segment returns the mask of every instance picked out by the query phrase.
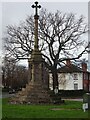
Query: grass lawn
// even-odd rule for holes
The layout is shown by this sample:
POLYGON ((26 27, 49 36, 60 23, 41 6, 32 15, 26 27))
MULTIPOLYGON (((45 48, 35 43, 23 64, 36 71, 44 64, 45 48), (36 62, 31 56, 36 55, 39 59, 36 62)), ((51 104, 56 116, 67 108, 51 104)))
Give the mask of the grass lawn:
POLYGON ((88 118, 88 112, 83 112, 82 107, 82 102, 72 101, 66 101, 64 105, 12 105, 8 103, 8 99, 4 98, 6 99, 3 99, 2 106, 2 114, 3 118, 88 118))
POLYGON ((1 120, 2 116, 2 99, 0 99, 0 120, 1 120))

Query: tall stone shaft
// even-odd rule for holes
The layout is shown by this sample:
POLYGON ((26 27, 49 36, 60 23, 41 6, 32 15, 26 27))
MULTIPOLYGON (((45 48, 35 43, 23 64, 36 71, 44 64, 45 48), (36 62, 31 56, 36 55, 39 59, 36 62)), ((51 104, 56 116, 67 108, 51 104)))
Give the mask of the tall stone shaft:
POLYGON ((38 49, 38 20, 39 16, 37 15, 34 16, 35 22, 35 34, 34 32, 35 36, 35 42, 34 49, 38 49))
POLYGON ((35 38, 34 49, 32 53, 31 58, 29 60, 31 75, 31 81, 34 82, 42 83, 42 76, 43 72, 42 74, 43 69, 42 71, 43 67, 42 69, 43 63, 43 61, 41 52, 39 51, 38 42, 39 42, 38 37, 38 19, 39 17, 38 12, 38 8, 41 8, 40 4, 39 6, 37 1, 36 3, 35 1, 35 5, 32 5, 32 8, 35 8, 35 12, 34 19, 35 20, 34 25, 34 32, 35 38))

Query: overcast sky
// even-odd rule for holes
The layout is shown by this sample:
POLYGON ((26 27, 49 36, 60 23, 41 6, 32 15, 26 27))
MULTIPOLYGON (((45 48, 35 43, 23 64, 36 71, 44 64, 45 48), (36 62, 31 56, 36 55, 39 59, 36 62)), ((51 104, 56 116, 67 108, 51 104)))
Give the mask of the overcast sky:
MULTIPOLYGON (((33 2, 3 2, 2 5, 2 22, 3 30, 5 30, 6 25, 11 24, 17 24, 21 22, 19 21, 25 20, 25 19, 27 16, 28 15, 34 14, 34 10, 31 8, 31 4, 32 6, 33 2)), ((80 16, 82 13, 86 18, 87 20, 88 16, 88 3, 86 2, 54 2, 56 3, 52 2, 40 2, 39 5, 40 3, 42 7, 47 9, 49 11, 56 12, 54 11, 58 10, 64 13, 71 12, 72 12, 80 16)))
MULTIPOLYGON (((3 32, 4 33, 6 29, 7 24, 8 25, 12 25, 10 24, 15 25, 13 24, 17 25, 21 22, 19 21, 22 21, 26 19, 27 17, 27 15, 31 15, 32 13, 34 16, 34 11, 31 7, 31 5, 36 1, 32 0, 29 1, 31 2, 28 2, 29 0, 28 1, 26 0, 11 0, 15 2, 10 2, 10 0, 3 0, 3 2, 1 2, 0 7, 0 19, 2 18, 2 22, 0 21, 0 26, 2 26, 2 28, 1 27, 0 30, 1 28, 3 32)), ((45 8, 49 11, 54 12, 57 10, 62 11, 60 12, 67 13, 72 12, 76 14, 78 15, 76 16, 84 15, 86 19, 85 21, 87 22, 88 20, 88 2, 87 0, 83 0, 80 2, 77 1, 79 0, 74 0, 74 2, 70 2, 70 0, 66 2, 61 2, 61 0, 57 1, 59 0, 53 0, 55 1, 49 0, 49 2, 46 1, 48 0, 38 0, 40 5, 44 8, 45 8)), ((0 33, 0 40, 1 38, 1 31, 0 33)), ((66 0, 62 0, 64 1, 66 0)), ((1 47, 1 43, 0 46, 1 47)), ((0 53, 1 55, 1 52, 0 53)), ((1 49, 0 50, 1 51, 1 49)))

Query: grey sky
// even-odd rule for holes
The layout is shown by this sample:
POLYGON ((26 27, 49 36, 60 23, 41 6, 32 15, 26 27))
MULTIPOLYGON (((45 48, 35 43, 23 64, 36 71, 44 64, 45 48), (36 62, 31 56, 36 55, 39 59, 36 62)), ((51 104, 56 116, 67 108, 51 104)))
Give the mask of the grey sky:
MULTIPOLYGON (((27 18, 27 14, 28 15, 34 14, 34 10, 31 7, 31 5, 35 2, 31 1, 33 2, 2 2, 2 29, 4 34, 7 25, 12 25, 10 24, 15 25, 13 24, 17 25, 21 22, 19 21, 22 21, 26 19, 27 18)), ((55 12, 57 10, 61 11, 61 12, 65 13, 69 12, 68 13, 72 12, 76 14, 78 15, 76 16, 80 16, 81 14, 85 16, 86 20, 87 23, 88 17, 88 2, 57 2, 53 1, 55 2, 39 2, 39 5, 40 3, 42 7, 47 9, 48 11, 55 12)))
MULTIPOLYGON (((24 19, 28 16, 26 15, 31 15, 33 13, 34 15, 34 11, 31 7, 32 4, 34 4, 30 2, 26 3, 28 2, 24 3, 26 2, 6 2, 2 3, 2 20, 3 30, 5 30, 5 26, 9 24, 16 24, 20 23, 21 20, 26 20, 24 19)), ((47 9, 49 11, 56 12, 54 11, 59 10, 65 13, 70 12, 76 13, 76 14, 80 16, 82 13, 87 19, 88 15, 88 3, 86 2, 87 3, 79 2, 76 3, 72 2, 73 3, 69 2, 63 2, 65 3, 59 2, 54 2, 56 3, 52 2, 51 3, 49 2, 43 2, 39 4, 43 5, 41 6, 47 9)))

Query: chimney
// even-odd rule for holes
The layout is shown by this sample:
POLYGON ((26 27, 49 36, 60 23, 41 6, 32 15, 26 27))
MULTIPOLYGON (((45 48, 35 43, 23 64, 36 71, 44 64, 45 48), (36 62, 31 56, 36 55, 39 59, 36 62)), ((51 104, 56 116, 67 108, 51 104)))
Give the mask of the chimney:
POLYGON ((67 59, 66 61, 66 65, 69 66, 71 65, 71 63, 70 59, 67 59))
POLYGON ((87 70, 87 63, 83 62, 82 63, 82 69, 85 73, 87 70))

